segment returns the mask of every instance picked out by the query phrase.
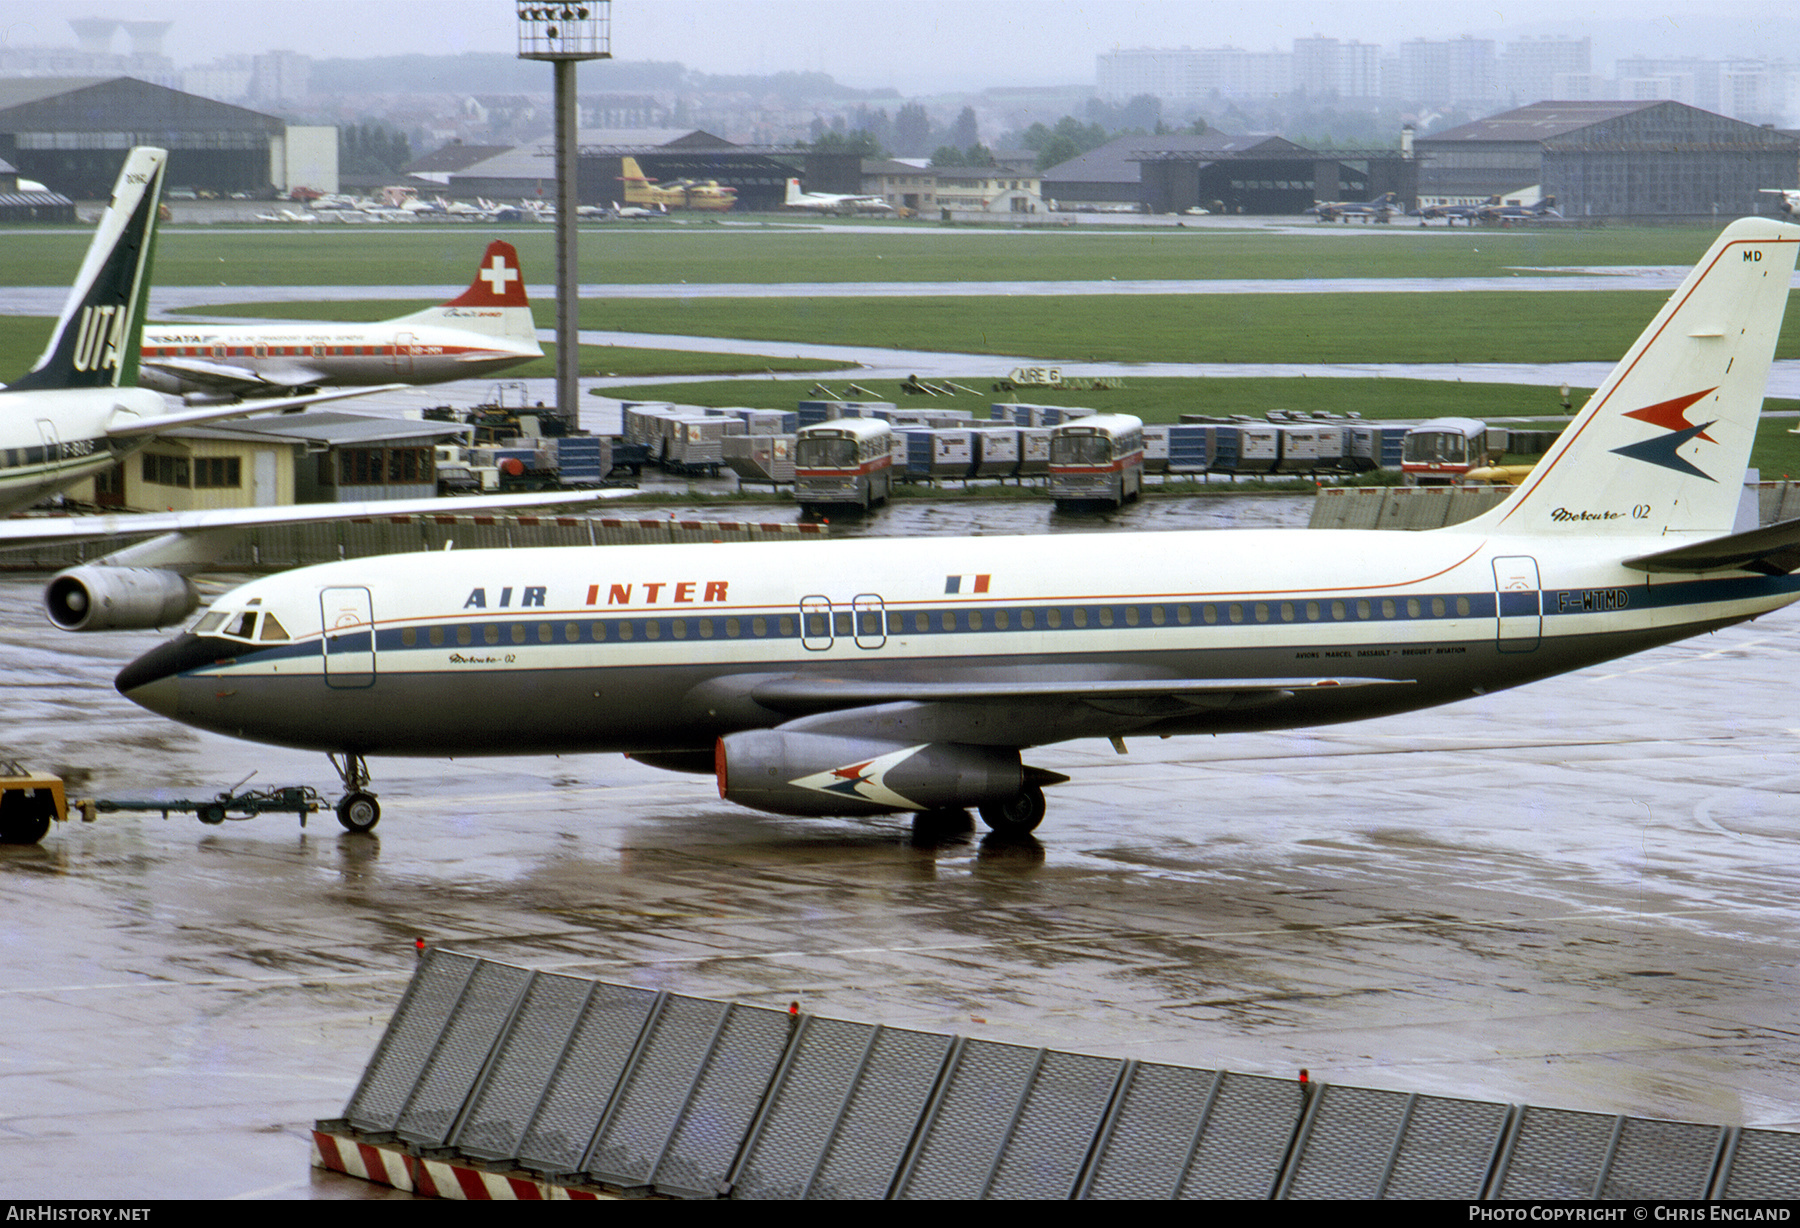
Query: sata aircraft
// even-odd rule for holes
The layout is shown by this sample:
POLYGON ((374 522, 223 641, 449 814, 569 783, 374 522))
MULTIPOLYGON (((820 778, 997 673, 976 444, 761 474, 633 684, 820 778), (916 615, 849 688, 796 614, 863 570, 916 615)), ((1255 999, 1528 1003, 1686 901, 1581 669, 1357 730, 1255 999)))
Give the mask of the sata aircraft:
POLYGON ((1747 218, 1726 229, 1531 474, 1504 503, 1474 521, 1430 532, 1291 530, 454 551, 331 563, 256 580, 221 596, 192 629, 128 664, 115 684, 133 702, 186 724, 240 738, 330 753, 346 783, 339 821, 364 831, 380 818, 364 757, 623 752, 652 766, 713 773, 724 800, 790 815, 856 815, 977 809, 998 832, 1029 832, 1045 813, 1044 788, 1066 778, 1023 762, 1022 751, 1069 739, 1189 735, 1329 724, 1449 704, 1756 618, 1800 597, 1800 520, 1734 534, 1733 525, 1800 242, 1800 227, 1747 218))
POLYGON ((332 386, 433 383, 485 376, 542 355, 516 249, 508 242, 491 241, 467 290, 445 303, 377 324, 213 325, 147 326, 144 330, 141 382, 148 388, 183 396, 192 404, 227 402, 246 395, 332 386))
POLYGON ((156 216, 167 161, 166 151, 141 147, 128 154, 114 192, 44 352, 28 372, 0 390, 0 515, 19 511, 108 469, 163 430, 356 395, 350 392, 272 399, 170 413, 162 396, 137 385, 142 327, 154 241, 156 216))

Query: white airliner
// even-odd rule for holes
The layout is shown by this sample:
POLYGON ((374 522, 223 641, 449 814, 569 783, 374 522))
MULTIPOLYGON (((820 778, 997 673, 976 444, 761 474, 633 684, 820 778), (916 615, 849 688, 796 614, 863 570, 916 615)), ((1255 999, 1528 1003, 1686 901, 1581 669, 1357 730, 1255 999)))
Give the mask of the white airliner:
POLYGON ((139 372, 139 345, 166 152, 141 147, 131 152, 46 348, 30 371, 0 391, 0 515, 20 510, 104 470, 166 429, 355 395, 366 390, 279 398, 170 413, 162 396, 134 385, 139 372))
POLYGON ((893 212, 893 207, 878 195, 844 195, 806 192, 802 191, 799 178, 789 178, 786 182, 784 208, 844 214, 860 212, 893 212))
POLYGON ((125 696, 172 719, 232 736, 331 753, 346 783, 339 820, 364 831, 379 818, 364 756, 624 752, 654 766, 714 772, 724 799, 788 815, 849 815, 978 807, 990 827, 1019 833, 1036 827, 1056 774, 1021 763, 1021 750, 1074 738, 1178 735, 1305 726, 1367 718, 1463 700, 1757 617, 1800 597, 1800 520, 1738 534, 1732 527, 1800 242, 1800 227, 1751 218, 1728 227, 1524 483, 1490 514, 1441 531, 1252 531, 505 550, 399 555, 316 566, 251 582, 221 597, 190 631, 133 661, 116 679, 125 696))
MULTIPOLYGON (((19 511, 113 466, 168 429, 365 394, 365 388, 169 412, 163 395, 135 385, 159 200, 168 155, 160 149, 137 148, 129 152, 111 199, 43 355, 28 373, 0 391, 0 515, 19 511)), ((589 502, 588 498, 564 494, 476 500, 409 500, 141 515, 74 516, 0 520, 0 547, 57 542, 153 537, 51 579, 44 600, 53 620, 68 629, 151 628, 182 619, 197 605, 197 595, 182 572, 201 566, 233 548, 238 530, 272 524, 589 502)))
POLYGON ((542 356, 516 250, 510 243, 491 241, 466 292, 446 303, 377 324, 209 325, 145 326, 141 383, 159 391, 183 395, 192 403, 327 386, 434 383, 483 376, 542 356))

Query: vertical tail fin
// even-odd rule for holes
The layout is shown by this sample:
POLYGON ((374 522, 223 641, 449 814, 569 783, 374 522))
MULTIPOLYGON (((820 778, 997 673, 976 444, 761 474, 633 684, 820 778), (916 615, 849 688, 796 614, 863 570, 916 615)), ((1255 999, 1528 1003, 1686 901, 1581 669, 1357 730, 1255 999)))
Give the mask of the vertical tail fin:
POLYGON ((158 213, 167 159, 166 150, 139 146, 129 152, 103 216, 44 353, 29 372, 7 387, 11 390, 117 387, 136 384, 158 213))
POLYGON ((462 294, 443 304, 402 317, 392 322, 422 325, 437 325, 497 336, 536 347, 536 329, 524 284, 522 270, 516 249, 506 241, 494 240, 486 248, 471 284, 462 294))
POLYGON ((784 204, 791 206, 800 203, 803 197, 800 180, 796 178, 789 178, 786 182, 786 192, 784 204))
POLYGON ((1492 511, 1461 527, 1478 531, 1630 535, 1715 535, 1731 532, 1800 246, 1800 227, 1750 217, 1727 227, 1550 450, 1511 497, 1492 511))

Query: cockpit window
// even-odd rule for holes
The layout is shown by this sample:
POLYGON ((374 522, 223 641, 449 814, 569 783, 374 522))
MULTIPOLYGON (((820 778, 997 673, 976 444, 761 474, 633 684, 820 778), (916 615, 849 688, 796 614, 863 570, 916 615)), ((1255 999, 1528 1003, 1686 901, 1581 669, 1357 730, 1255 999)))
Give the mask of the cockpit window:
POLYGON ((231 638, 253 639, 257 613, 253 611, 248 611, 230 618, 221 634, 231 638))
POLYGON ((260 637, 262 642, 285 641, 292 638, 286 631, 272 611, 264 616, 260 637))
POLYGON ((192 630, 192 634, 201 635, 214 633, 225 621, 229 616, 226 612, 214 611, 209 611, 198 621, 192 630))

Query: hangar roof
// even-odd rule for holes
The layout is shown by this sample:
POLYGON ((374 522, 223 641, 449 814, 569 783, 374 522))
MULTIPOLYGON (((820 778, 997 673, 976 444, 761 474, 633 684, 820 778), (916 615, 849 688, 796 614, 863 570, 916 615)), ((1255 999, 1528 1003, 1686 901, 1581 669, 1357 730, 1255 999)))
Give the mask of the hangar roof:
POLYGON ((1662 104, 1662 100, 1636 100, 1596 101, 1543 101, 1477 120, 1419 139, 1420 143, 1464 141, 1503 142, 1541 141, 1662 104))
POLYGON ((283 119, 126 76, 103 77, 31 78, 0 80, 0 131, 16 131, 29 124, 30 130, 80 132, 125 130, 152 143, 176 148, 184 144, 174 133, 225 129, 279 134, 286 127, 283 119))
POLYGON ((1786 148, 1795 144, 1792 134, 1723 116, 1667 99, 1614 101, 1543 101, 1482 119, 1417 140, 1418 148, 1453 147, 1466 143, 1540 145, 1550 149, 1568 149, 1600 142, 1660 148, 1690 144, 1715 150, 1723 148, 1786 148))
MULTIPOLYGON (((1139 183, 1141 154, 1147 152, 1228 154, 1245 151, 1275 139, 1269 134, 1233 135, 1216 131, 1209 131, 1203 134, 1184 133, 1124 135, 1043 172, 1041 179, 1061 183, 1139 183)), ((1312 156, 1311 152, 1294 147, 1302 156, 1312 156)))

